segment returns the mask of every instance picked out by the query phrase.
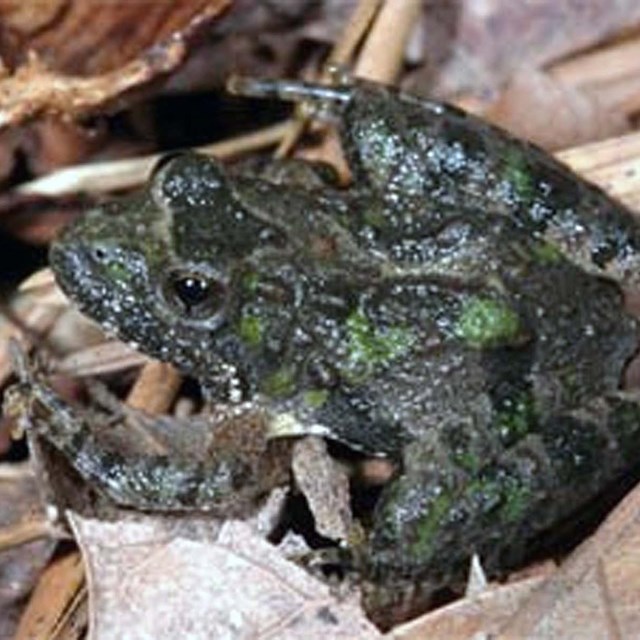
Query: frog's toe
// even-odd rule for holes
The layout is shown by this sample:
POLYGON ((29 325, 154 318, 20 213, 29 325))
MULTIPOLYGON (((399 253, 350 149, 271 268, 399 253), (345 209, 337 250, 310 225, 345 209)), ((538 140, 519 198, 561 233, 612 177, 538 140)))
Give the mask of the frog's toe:
POLYGON ((263 79, 236 75, 232 75, 228 80, 226 86, 228 91, 233 94, 258 98, 276 98, 287 101, 298 102, 310 102, 323 105, 330 104, 340 104, 348 102, 351 97, 352 89, 348 86, 336 86, 328 84, 320 84, 289 80, 263 79))

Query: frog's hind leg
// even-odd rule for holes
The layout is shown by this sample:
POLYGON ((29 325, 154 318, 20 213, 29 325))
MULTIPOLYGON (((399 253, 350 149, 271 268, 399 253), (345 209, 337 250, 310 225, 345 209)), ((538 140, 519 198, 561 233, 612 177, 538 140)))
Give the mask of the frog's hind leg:
POLYGON ((487 572, 495 575, 520 564, 527 559, 546 533, 559 523, 574 521, 575 515, 608 489, 619 488, 620 481, 639 469, 637 453, 640 446, 640 404, 637 396, 617 394, 595 400, 585 407, 556 416, 539 425, 511 447, 480 462, 471 450, 452 449, 444 433, 433 433, 407 447, 404 458, 404 471, 385 490, 377 507, 369 548, 369 568, 374 579, 383 579, 386 574, 402 575, 436 585, 463 583, 472 554, 478 553, 487 572))

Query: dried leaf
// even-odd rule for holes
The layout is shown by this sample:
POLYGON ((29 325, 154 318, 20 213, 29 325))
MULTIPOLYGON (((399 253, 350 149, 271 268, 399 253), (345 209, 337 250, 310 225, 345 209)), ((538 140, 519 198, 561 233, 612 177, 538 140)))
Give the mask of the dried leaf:
MULTIPOLYGON (((509 0, 462 0, 446 13, 434 2, 427 3, 427 12, 440 12, 446 22, 440 26, 440 31, 449 35, 442 46, 445 50, 434 53, 444 62, 437 68, 436 84, 430 90, 437 95, 450 95, 464 91, 485 92, 493 90, 522 67, 537 68, 577 50, 586 48, 640 24, 640 6, 636 0, 619 0, 614 3, 604 0, 594 0, 574 2, 558 2, 554 0, 538 0, 534 2, 513 2, 509 0)), ((433 56, 428 30, 426 56, 433 56)))
POLYGON ((14 640, 29 640, 33 638, 59 638, 58 632, 65 622, 69 609, 73 609, 83 595, 85 587, 84 582, 84 573, 80 556, 77 551, 53 561, 42 574, 27 606, 24 611, 14 640))
MULTIPOLYGON (((138 186, 145 182, 152 168, 161 156, 161 153, 148 156, 68 167, 19 186, 15 189, 15 194, 36 195, 56 197, 81 191, 89 191, 95 193, 105 193, 117 190, 122 190, 138 186)), ((261 130, 218 143, 196 148, 199 152, 213 155, 221 159, 237 155, 250 150, 254 151, 263 147, 272 145, 280 141, 290 125, 288 121, 261 130)))
POLYGON ((26 243, 37 246, 47 245, 64 226, 79 215, 90 204, 88 198, 82 195, 75 194, 61 197, 55 199, 38 194, 32 195, 15 191, 8 191, 0 195, 0 224, 4 232, 26 243))
POLYGON ((136 522, 107 523, 72 515, 71 520, 84 556, 89 575, 92 633, 94 640, 119 638, 163 640, 189 636, 191 640, 231 637, 236 638, 305 638, 373 638, 381 636, 354 604, 339 602, 331 595, 327 586, 311 577, 298 566, 283 559, 274 547, 253 534, 248 525, 228 520, 218 531, 203 522, 198 534, 177 530, 169 532, 152 517, 136 522))
POLYGON ((0 0, 0 21, 3 27, 0 39, 0 57, 13 69, 26 63, 25 54, 29 51, 36 52, 44 61, 47 67, 64 75, 94 75, 115 70, 150 48, 172 38, 189 36, 196 28, 201 28, 218 15, 230 4, 230 0, 174 0, 170 2, 132 2, 128 0, 41 0, 21 3, 14 0, 0 0))
POLYGON ((611 195, 619 199, 629 208, 640 210, 640 133, 634 133, 598 143, 594 143, 573 149, 569 149, 558 154, 558 158, 567 164, 573 169, 606 190, 611 195))
POLYGON ((41 60, 33 56, 11 76, 0 79, 0 130, 11 125, 17 125, 39 115, 46 114, 76 118, 87 114, 121 95, 175 68, 184 58, 186 51, 184 43, 180 41, 175 41, 158 51, 159 55, 149 56, 145 59, 136 60, 115 71, 86 79, 63 76, 47 68, 41 60))
MULTIPOLYGON (((88 114, 128 92, 174 70, 185 58, 189 50, 189 40, 205 23, 218 15, 228 4, 229 0, 212 0, 195 3, 82 3, 68 1, 64 20, 51 31, 41 32, 34 39, 26 38, 30 54, 12 73, 0 81, 0 129, 21 123, 44 113, 74 118, 88 114), (75 73, 81 71, 69 61, 77 58, 82 64, 82 70, 96 73, 88 77, 78 77, 67 75, 57 69, 70 68, 75 73), (112 10, 116 12, 115 20, 100 21, 99 15, 112 10), (104 36, 112 42, 103 55, 100 43, 104 36), (65 64, 54 66, 51 57, 64 60, 65 64), (46 58, 37 55, 40 46, 48 53, 46 58), (175 17, 182 18, 176 22, 170 19, 171 13, 177 6, 175 17), (73 24, 71 30, 62 29, 67 19, 73 24), (67 53, 57 57, 50 55, 51 51, 67 53), (75 47, 72 56, 66 48, 67 44, 75 47), (38 40, 45 35, 50 36, 49 40, 38 40), (131 29, 132 24, 140 25, 138 29, 131 29), (96 25, 95 31, 86 25, 96 25)), ((15 3, 9 3, 9 8, 15 7, 15 3)))
POLYGON ((545 73, 532 69, 525 69, 515 75, 497 101, 480 115, 509 130, 515 135, 529 140, 548 150, 560 149, 620 134, 628 130, 629 124, 624 114, 601 103, 598 96, 557 81, 545 73))
POLYGON ((296 482, 307 501, 314 518, 316 530, 322 535, 337 540, 347 540, 353 525, 350 507, 349 479, 345 469, 339 466, 335 459, 329 456, 325 441, 320 438, 310 436, 300 440, 294 444, 292 466, 296 482))
POLYGON ((469 640, 475 638, 489 637, 491 632, 511 616, 543 581, 543 577, 535 577, 503 586, 494 586, 471 598, 465 598, 394 628, 387 636, 394 640, 421 640, 427 638, 431 640, 469 640))
POLYGON ((112 340, 78 350, 55 363, 55 372, 80 377, 103 375, 146 364, 149 360, 147 356, 133 350, 122 342, 112 340))
POLYGON ((151 361, 144 366, 128 395, 127 402, 132 408, 143 410, 151 414, 159 414, 166 413, 173 403, 182 381, 182 377, 171 364, 157 361, 151 361))
POLYGON ((548 72, 552 77, 563 84, 585 89, 597 96, 601 103, 628 114, 632 114, 639 109, 640 91, 640 72, 637 62, 640 51, 640 37, 626 38, 615 41, 608 46, 602 47, 573 56, 567 60, 562 60, 548 68, 548 72))
POLYGON ((382 6, 374 24, 364 44, 355 69, 355 75, 382 82, 391 83, 395 82, 404 59, 404 55, 410 35, 414 30, 422 10, 422 0, 387 0, 382 6))
POLYGON ((65 309, 61 306, 55 305, 42 305, 38 297, 31 294, 18 294, 13 297, 8 310, 11 316, 7 316, 7 312, 0 314, 0 384, 5 383, 12 371, 12 364, 10 360, 8 347, 10 339, 15 339, 26 348, 31 346, 31 334, 42 334, 48 332, 65 309))
MULTIPOLYGON (((29 469, 21 465, 18 472, 8 473, 10 469, 18 466, 5 463, 0 468, 3 472, 0 481, 0 525, 3 540, 0 548, 0 638, 13 638, 15 629, 25 598, 33 588, 43 567, 51 555, 55 542, 46 538, 28 542, 24 538, 21 545, 8 548, 13 530, 17 527, 24 529, 24 525, 39 523, 41 533, 43 533, 44 511, 40 501, 35 478, 29 469)), ((13 538, 13 545, 20 541, 13 538)), ((35 635, 31 637, 43 637, 35 635)))

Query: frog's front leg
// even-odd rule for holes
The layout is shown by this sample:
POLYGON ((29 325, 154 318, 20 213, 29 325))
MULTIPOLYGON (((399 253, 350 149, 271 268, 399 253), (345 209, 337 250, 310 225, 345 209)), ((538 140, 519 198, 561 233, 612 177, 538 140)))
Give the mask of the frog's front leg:
POLYGON ((459 438, 454 448, 444 430, 433 430, 405 449, 403 469, 398 478, 386 488, 377 507, 366 560, 370 574, 376 580, 398 575, 425 581, 434 587, 461 582, 465 578, 470 557, 477 552, 486 570, 494 575, 522 563, 531 551, 531 543, 558 522, 565 521, 628 471, 640 443, 640 406, 638 397, 619 394, 595 400, 587 406, 549 419, 509 449, 479 460, 473 448, 464 449, 459 438))
POLYGON ((13 414, 17 413, 26 427, 45 439, 61 452, 87 482, 100 489, 119 506, 156 511, 203 510, 226 516, 246 514, 252 504, 274 487, 285 482, 288 476, 288 448, 284 442, 268 442, 264 416, 258 413, 237 413, 211 428, 216 429, 210 457, 197 460, 161 455, 152 455, 119 449, 102 441, 93 431, 87 417, 60 398, 55 392, 39 381, 30 381, 17 386, 9 395, 8 406, 13 414))

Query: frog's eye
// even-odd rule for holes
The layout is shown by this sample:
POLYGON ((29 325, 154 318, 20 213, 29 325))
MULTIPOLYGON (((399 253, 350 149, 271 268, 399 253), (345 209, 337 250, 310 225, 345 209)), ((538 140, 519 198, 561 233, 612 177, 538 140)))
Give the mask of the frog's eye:
POLYGON ((171 273, 165 285, 164 290, 165 296, 172 305, 191 318, 205 318, 216 314, 224 304, 225 294, 225 287, 223 283, 216 279, 203 274, 187 272, 171 273))

